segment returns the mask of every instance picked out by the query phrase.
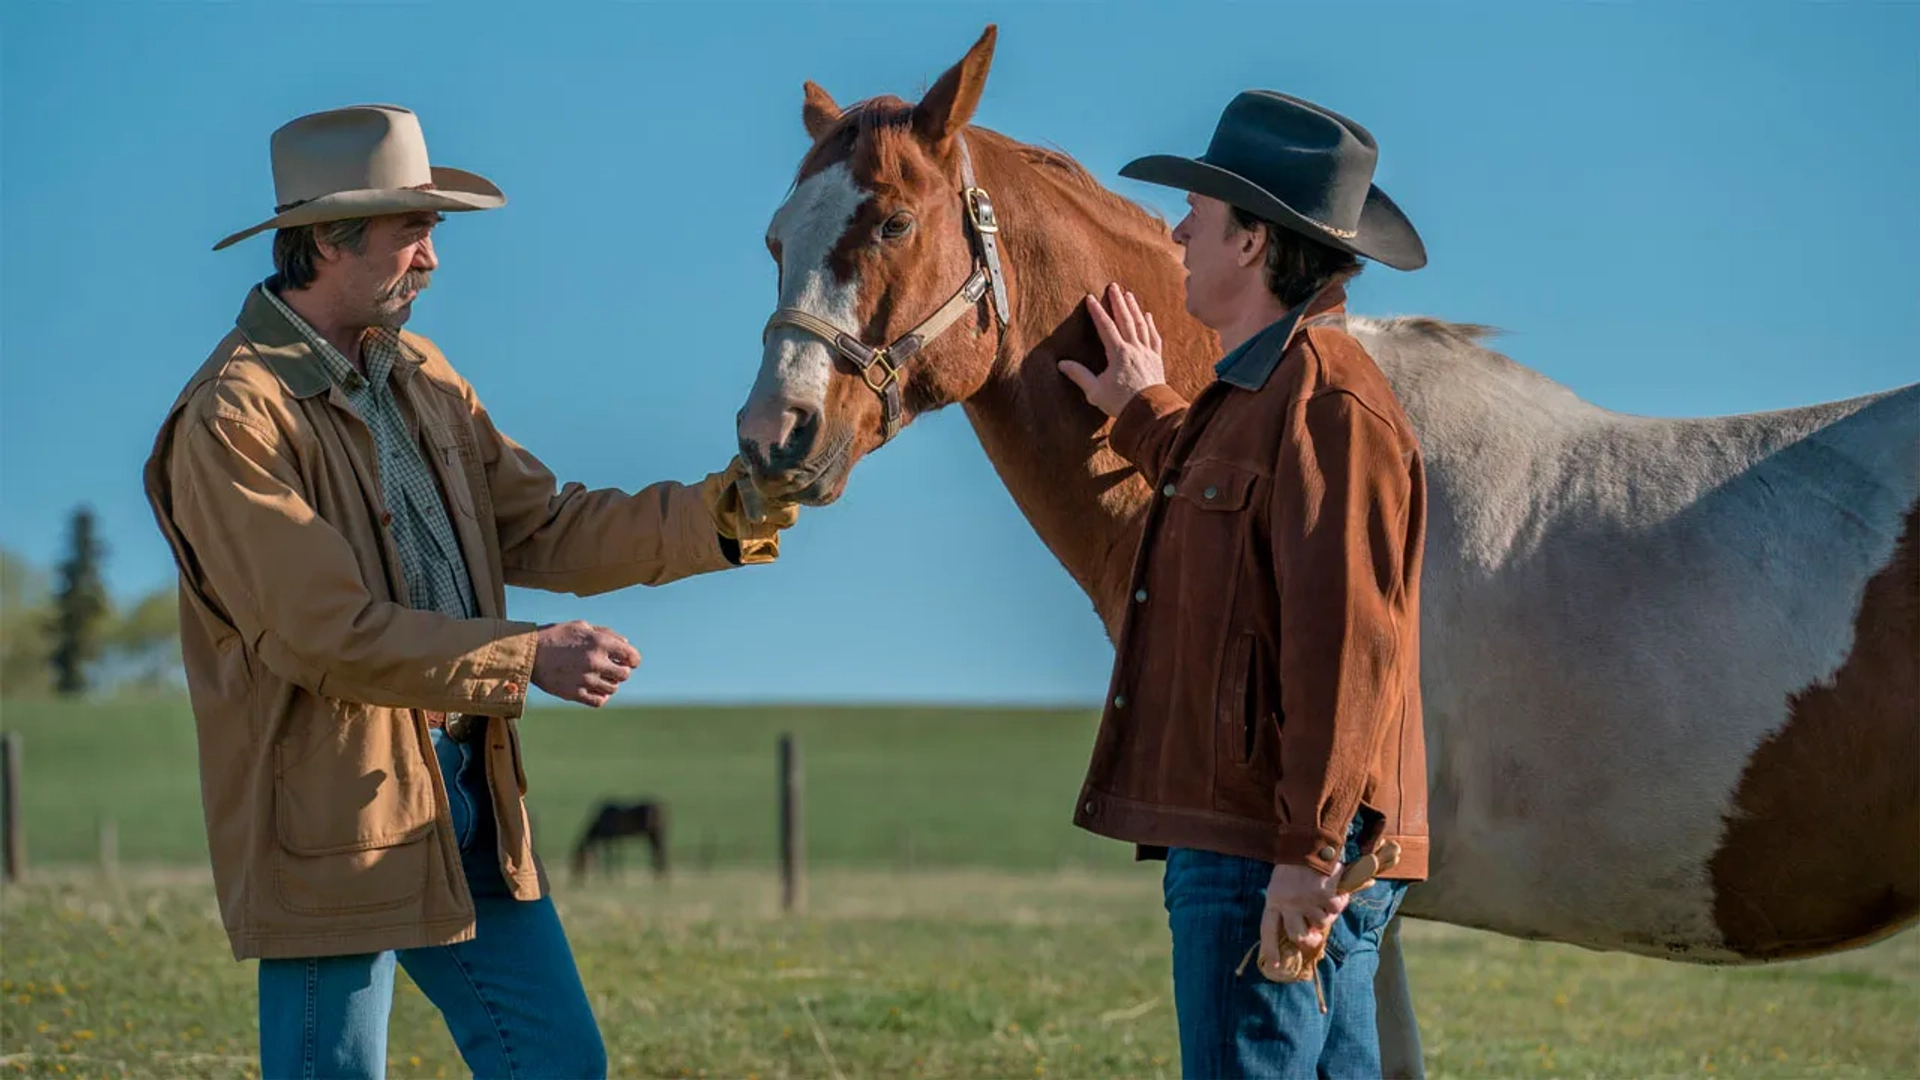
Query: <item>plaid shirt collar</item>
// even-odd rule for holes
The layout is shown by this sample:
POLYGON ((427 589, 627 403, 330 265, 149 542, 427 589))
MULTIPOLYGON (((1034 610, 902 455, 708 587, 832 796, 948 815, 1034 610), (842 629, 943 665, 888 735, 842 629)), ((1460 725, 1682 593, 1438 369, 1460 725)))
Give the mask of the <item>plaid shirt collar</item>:
POLYGON ((346 356, 283 301, 264 281, 258 290, 304 339, 332 382, 348 393, 356 393, 368 387, 383 387, 391 375, 398 373, 403 380, 419 364, 410 355, 397 330, 384 327, 370 327, 363 335, 362 349, 368 372, 364 376, 346 356))

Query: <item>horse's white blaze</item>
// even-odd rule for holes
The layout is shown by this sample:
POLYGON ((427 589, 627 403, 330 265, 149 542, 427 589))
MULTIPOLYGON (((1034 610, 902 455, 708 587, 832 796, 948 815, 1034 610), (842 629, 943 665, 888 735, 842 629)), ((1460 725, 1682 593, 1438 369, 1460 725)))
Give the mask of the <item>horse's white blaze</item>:
MULTIPOLYGON (((869 194, 855 185, 848 164, 838 162, 801 183, 774 216, 768 235, 779 245, 781 269, 780 307, 799 309, 850 331, 857 331, 859 280, 837 280, 828 264, 830 254, 845 233, 852 218, 869 194)), ((760 374, 747 403, 750 414, 775 401, 783 408, 796 406, 823 412, 834 360, 823 341, 790 327, 779 327, 766 337, 760 374)))
POLYGON ((1431 513, 1422 601, 1422 657, 1431 780, 1432 880, 1408 895, 1407 914, 1649 954, 1732 960, 1714 920, 1711 868, 1745 766, 1756 747, 1787 724, 1792 694, 1832 679, 1852 648, 1853 623, 1869 579, 1889 562, 1920 482, 1920 387, 1770 414, 1691 420, 1650 419, 1607 412, 1499 355, 1469 347, 1442 349, 1392 325, 1355 318, 1354 330, 1391 380, 1418 432, 1427 462, 1431 513))

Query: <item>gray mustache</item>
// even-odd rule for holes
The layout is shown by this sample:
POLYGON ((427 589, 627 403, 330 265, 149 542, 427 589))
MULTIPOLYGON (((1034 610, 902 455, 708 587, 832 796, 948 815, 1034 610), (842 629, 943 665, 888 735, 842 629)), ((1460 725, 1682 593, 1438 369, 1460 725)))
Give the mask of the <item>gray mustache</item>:
POLYGON ((384 293, 380 299, 392 299, 407 293, 424 291, 431 286, 431 273, 426 271, 413 271, 406 274, 384 293))

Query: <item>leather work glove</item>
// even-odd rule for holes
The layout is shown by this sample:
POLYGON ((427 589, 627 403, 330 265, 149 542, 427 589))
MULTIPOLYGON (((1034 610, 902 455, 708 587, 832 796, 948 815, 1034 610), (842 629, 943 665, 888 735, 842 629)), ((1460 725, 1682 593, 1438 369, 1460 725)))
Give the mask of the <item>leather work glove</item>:
MULTIPOLYGON (((1270 981, 1279 983, 1314 981, 1321 1013, 1328 1010, 1318 979, 1318 964, 1324 957, 1328 935, 1323 934, 1314 948, 1306 949, 1282 933, 1271 953, 1265 939, 1252 947, 1235 972, 1237 977, 1258 951, 1260 973, 1270 981)), ((1388 840, 1376 852, 1363 855, 1343 870, 1335 890, 1343 896, 1362 891, 1374 884, 1377 876, 1398 863, 1402 851, 1397 843, 1388 840)))
POLYGON ((793 501, 767 498, 754 486, 744 461, 736 455, 724 470, 709 475, 700 485, 700 497, 712 518, 718 535, 738 543, 741 565, 771 563, 778 557, 780 530, 791 527, 798 521, 799 504, 793 501))

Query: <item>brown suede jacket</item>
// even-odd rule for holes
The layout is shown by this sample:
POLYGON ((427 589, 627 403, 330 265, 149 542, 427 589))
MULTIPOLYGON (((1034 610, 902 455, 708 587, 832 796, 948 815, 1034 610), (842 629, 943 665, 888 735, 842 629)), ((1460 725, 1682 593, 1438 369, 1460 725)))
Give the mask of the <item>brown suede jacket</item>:
POLYGON ((1363 804, 1385 818, 1365 843, 1396 841, 1403 856, 1389 877, 1423 879, 1427 873, 1426 769, 1418 672, 1418 595, 1425 526, 1424 468, 1412 428, 1382 372, 1346 328, 1343 290, 1336 285, 1261 333, 1221 363, 1218 378, 1190 405, 1165 385, 1149 389, 1128 405, 1111 429, 1111 445, 1155 483, 1105 711, 1075 819, 1082 828, 1152 849, 1189 847, 1332 872, 1339 862, 1349 823, 1363 804))

